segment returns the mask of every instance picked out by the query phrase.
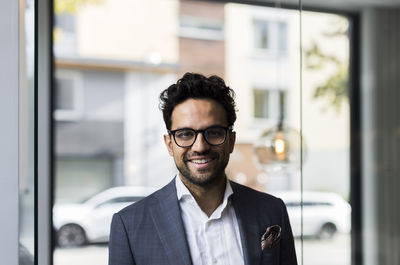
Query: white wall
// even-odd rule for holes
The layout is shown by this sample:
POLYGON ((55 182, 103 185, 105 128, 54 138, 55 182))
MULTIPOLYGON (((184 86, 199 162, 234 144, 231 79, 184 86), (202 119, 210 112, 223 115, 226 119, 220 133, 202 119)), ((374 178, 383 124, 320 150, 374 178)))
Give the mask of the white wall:
POLYGON ((77 18, 77 46, 78 54, 83 57, 106 58, 140 61, 147 61, 152 53, 158 53, 164 63, 176 63, 178 60, 178 12, 179 4, 177 0, 109 0, 105 1, 101 1, 97 4, 93 4, 88 8, 83 7, 79 12, 77 18))

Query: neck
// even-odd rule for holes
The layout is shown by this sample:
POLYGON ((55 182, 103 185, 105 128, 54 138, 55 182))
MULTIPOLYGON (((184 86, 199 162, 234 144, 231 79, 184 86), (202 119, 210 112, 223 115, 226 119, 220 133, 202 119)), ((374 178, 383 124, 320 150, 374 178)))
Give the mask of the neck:
POLYGON ((187 180, 179 174, 180 178, 184 184, 188 189, 192 195, 203 212, 209 217, 215 210, 223 201, 226 185, 227 180, 226 176, 223 177, 217 182, 213 185, 209 187, 203 187, 192 183, 187 180))

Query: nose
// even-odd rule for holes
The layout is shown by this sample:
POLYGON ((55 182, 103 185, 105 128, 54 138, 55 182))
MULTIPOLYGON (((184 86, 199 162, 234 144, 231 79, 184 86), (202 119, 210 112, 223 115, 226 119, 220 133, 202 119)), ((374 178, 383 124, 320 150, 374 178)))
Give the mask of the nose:
POLYGON ((203 152, 207 150, 209 150, 210 146, 206 141, 203 135, 203 133, 198 133, 197 137, 191 148, 194 151, 199 152, 203 152))

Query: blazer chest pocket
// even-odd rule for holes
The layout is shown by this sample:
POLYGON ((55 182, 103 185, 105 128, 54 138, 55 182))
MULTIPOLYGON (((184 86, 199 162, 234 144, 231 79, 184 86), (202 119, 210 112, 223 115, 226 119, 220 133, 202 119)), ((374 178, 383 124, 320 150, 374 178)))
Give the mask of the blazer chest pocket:
POLYGON ((262 252, 261 264, 264 265, 279 265, 279 250, 280 245, 278 244, 271 248, 265 248, 262 252))

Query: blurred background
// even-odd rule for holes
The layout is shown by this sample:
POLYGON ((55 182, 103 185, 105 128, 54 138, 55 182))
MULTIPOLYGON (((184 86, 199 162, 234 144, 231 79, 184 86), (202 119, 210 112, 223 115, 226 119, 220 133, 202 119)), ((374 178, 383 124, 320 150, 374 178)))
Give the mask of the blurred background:
POLYGON ((0 33, 2 37, 0 72, 4 85, 0 91, 0 117, 4 137, 0 137, 0 166, 2 173, 0 189, 0 211, 7 213, 7 218, 0 218, 0 250, 5 263, 56 265, 107 264, 109 228, 112 214, 146 196, 169 182, 176 175, 176 168, 161 139, 166 131, 158 105, 159 93, 189 71, 221 76, 236 93, 238 117, 234 127, 238 139, 227 168, 227 175, 232 180, 279 197, 285 201, 294 233, 298 260, 300 265, 400 265, 399 195, 400 117, 398 113, 400 58, 400 0, 337 0, 333 1, 301 0, 54 0, 20 0, 0 4, 0 33))
POLYGON ((107 227, 113 213, 123 206, 120 200, 129 199, 109 197, 108 207, 95 206, 86 213, 80 213, 83 200, 114 186, 160 187, 168 183, 176 173, 175 165, 166 150, 162 138, 166 131, 158 105, 158 94, 186 72, 199 72, 207 75, 218 74, 236 93, 238 119, 234 128, 237 133, 237 142, 227 170, 228 178, 264 192, 277 193, 288 202, 294 233, 299 237, 298 248, 300 258, 301 215, 300 190, 320 192, 307 195, 307 204, 303 204, 305 232, 311 239, 304 241, 305 258, 316 251, 314 245, 318 239, 318 247, 327 247, 314 262, 315 253, 308 264, 327 264, 326 256, 333 251, 341 255, 332 255, 332 264, 350 264, 350 208, 344 200, 349 200, 349 119, 348 80, 351 19, 343 14, 305 11, 300 13, 299 8, 283 9, 278 1, 270 7, 256 5, 210 1, 176 0, 126 1, 122 0, 65 1, 56 0, 54 9, 55 107, 53 114, 55 121, 55 203, 54 220, 59 246, 55 252, 55 264, 88 264, 83 257, 101 249, 105 252, 97 263, 106 264, 106 247, 83 244, 106 240, 109 229, 94 229, 100 225, 100 220, 89 220, 94 216, 98 219, 108 211, 107 227), (292 149, 282 158, 274 158, 267 154, 278 132, 273 131, 268 139, 261 139, 262 133, 276 128, 281 123, 285 146, 292 149), (76 246, 82 244, 84 249, 77 251, 76 246), (335 237, 337 241, 319 239, 335 237), (301 145, 300 130, 304 141, 301 145))

